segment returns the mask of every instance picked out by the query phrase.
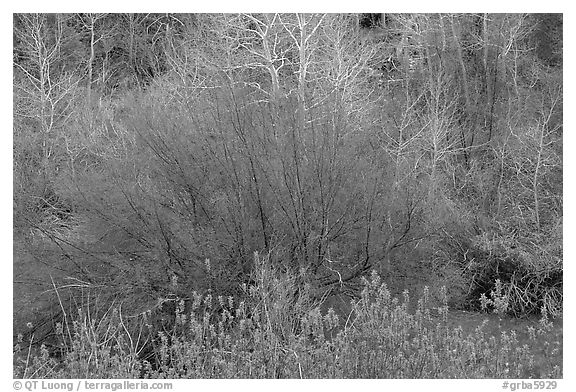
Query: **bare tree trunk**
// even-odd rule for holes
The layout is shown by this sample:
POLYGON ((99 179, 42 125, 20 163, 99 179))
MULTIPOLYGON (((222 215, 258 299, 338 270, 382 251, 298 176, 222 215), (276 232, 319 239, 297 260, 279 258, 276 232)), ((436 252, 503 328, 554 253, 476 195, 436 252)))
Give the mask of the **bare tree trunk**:
POLYGON ((488 15, 486 12, 483 16, 483 61, 486 77, 486 81, 488 84, 489 77, 488 60, 489 50, 489 46, 488 23, 488 15))
MULTIPOLYGON (((454 19, 454 15, 451 15, 451 27, 453 39, 455 43, 457 54, 459 64, 462 78, 462 85, 465 101, 465 106, 466 114, 467 116, 471 108, 470 94, 467 81, 468 79, 461 45, 459 41, 455 25, 454 19)), ((463 151, 463 155, 465 162, 467 168, 468 166, 468 154, 467 150, 468 146, 464 132, 463 128, 460 133, 461 141, 463 151)))
POLYGON ((462 77, 462 84, 466 106, 466 111, 470 110, 471 106, 470 95, 467 81, 468 79, 461 45, 459 41, 454 21, 454 17, 452 14, 451 21, 451 25, 452 33, 456 48, 458 59, 459 64, 462 77))
POLYGON ((88 76, 87 89, 87 98, 89 103, 91 101, 92 87, 94 76, 94 65, 96 48, 96 44, 103 39, 103 34, 96 38, 96 25, 99 20, 105 15, 103 14, 88 14, 85 16, 80 16, 81 21, 84 27, 88 31, 90 38, 90 54, 87 65, 88 76), (87 20, 84 19, 86 16, 87 20))
POLYGON ((488 141, 491 141, 493 132, 494 113, 496 98, 498 75, 498 68, 499 52, 497 51, 494 58, 494 73, 493 80, 491 86, 490 108, 489 117, 489 134, 488 141))
POLYGON ((93 66, 95 55, 95 48, 94 50, 95 42, 95 19, 90 15, 90 23, 89 27, 90 31, 90 56, 88 62, 88 76, 87 93, 87 97, 89 104, 91 101, 91 93, 93 77, 93 66))
POLYGON ((135 72, 136 67, 135 60, 135 35, 136 23, 135 16, 132 12, 128 14, 129 24, 129 34, 128 57, 128 64, 132 72, 135 72))
POLYGON ((534 171, 534 175, 532 180, 533 184, 533 189, 532 189, 534 201, 534 207, 537 230, 540 231, 541 226, 540 221, 540 216, 539 212, 540 206, 540 201, 538 193, 538 178, 540 173, 540 169, 542 162, 542 153, 544 146, 544 126, 541 126, 539 135, 539 140, 538 151, 536 161, 536 166, 534 171))

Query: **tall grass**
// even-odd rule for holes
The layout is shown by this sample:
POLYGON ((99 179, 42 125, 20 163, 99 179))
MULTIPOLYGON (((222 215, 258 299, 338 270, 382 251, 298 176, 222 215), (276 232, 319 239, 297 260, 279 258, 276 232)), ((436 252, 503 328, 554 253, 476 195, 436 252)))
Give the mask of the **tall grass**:
POLYGON ((535 367, 535 345, 552 327, 545 314, 539 327, 528 330, 529 341, 521 345, 515 331, 501 331, 500 336, 491 336, 485 332, 486 322, 478 326, 472 334, 464 334, 462 327, 449 327, 446 289, 440 289, 441 301, 434 304, 427 287, 413 306, 408 291, 400 299, 394 297, 376 273, 365 279, 361 298, 354 302, 350 314, 339 316, 331 309, 324 313, 302 293, 294 300, 294 280, 261 267, 254 286, 246 288, 246 296, 242 300, 193 292, 190 298, 176 298, 171 326, 158 332, 150 324, 151 316, 145 314, 129 327, 119 308, 112 308, 96 319, 81 309, 69 327, 60 326, 58 331, 65 351, 61 359, 52 358, 45 347, 36 352, 21 339, 16 348, 15 377, 54 378, 376 378, 557 378, 563 376, 557 352, 546 352, 550 360, 535 367), (150 350, 152 355, 141 355, 150 350))

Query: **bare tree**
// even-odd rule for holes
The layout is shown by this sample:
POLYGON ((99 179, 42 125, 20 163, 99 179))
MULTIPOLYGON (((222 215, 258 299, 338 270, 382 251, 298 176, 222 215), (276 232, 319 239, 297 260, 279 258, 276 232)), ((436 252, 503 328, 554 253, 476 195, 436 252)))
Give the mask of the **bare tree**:
POLYGON ((15 116, 25 119, 30 119, 36 121, 41 149, 41 168, 48 172, 47 166, 57 144, 58 131, 72 113, 72 106, 77 90, 79 79, 78 75, 72 72, 66 71, 61 54, 66 16, 55 15, 53 21, 49 21, 48 16, 39 14, 24 14, 19 16, 15 33, 19 42, 19 49, 23 56, 22 60, 14 62, 16 73, 22 75, 14 85, 17 102, 15 106, 15 116))
POLYGON ((90 54, 87 63, 87 76, 88 80, 87 85, 87 98, 88 102, 91 102, 92 85, 94 80, 94 64, 96 53, 96 46, 100 41, 104 40, 106 36, 111 34, 110 30, 99 31, 98 26, 101 22, 102 19, 106 18, 106 14, 101 14, 90 13, 86 14, 81 14, 78 16, 81 22, 83 27, 89 35, 89 46, 90 54))

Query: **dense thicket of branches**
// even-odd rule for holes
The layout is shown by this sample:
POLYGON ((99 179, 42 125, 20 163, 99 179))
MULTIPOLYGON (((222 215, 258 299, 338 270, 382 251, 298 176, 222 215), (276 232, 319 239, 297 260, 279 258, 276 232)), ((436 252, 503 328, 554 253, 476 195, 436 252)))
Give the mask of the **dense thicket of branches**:
POLYGON ((478 298, 500 279, 506 287, 511 313, 528 314, 545 307, 553 313, 562 306, 562 16, 513 14, 227 15, 124 14, 14 15, 14 216, 16 241, 49 268, 55 279, 73 278, 73 286, 98 287, 109 298, 120 296, 134 313, 149 310, 174 294, 176 284, 182 297, 193 290, 210 289, 224 295, 241 295, 243 283, 254 284, 253 252, 265 253, 274 270, 294 281, 294 302, 306 293, 312 301, 357 292, 360 277, 375 269, 398 291, 416 285, 447 285, 453 302, 479 307, 478 298))

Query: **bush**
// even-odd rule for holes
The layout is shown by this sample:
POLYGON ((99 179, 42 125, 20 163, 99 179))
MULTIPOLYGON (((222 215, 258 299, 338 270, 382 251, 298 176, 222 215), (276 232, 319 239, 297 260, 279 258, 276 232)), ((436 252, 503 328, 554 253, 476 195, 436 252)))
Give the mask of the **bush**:
MULTIPOLYGON (((486 304, 502 311, 519 317, 539 313, 544 308, 547 313, 558 317, 562 312, 563 269, 561 257, 556 256, 545 243, 543 238, 535 238, 530 241, 511 241, 509 237, 504 235, 494 235, 492 239, 486 234, 476 237, 473 244, 473 252, 480 258, 472 266, 473 275, 472 288, 468 296, 475 303, 477 308, 486 304), (496 297, 505 297, 506 309, 501 308, 497 302, 476 302, 479 297, 491 297, 493 293, 498 293, 496 297)), ((554 243, 553 239, 549 237, 548 241, 554 243)))

